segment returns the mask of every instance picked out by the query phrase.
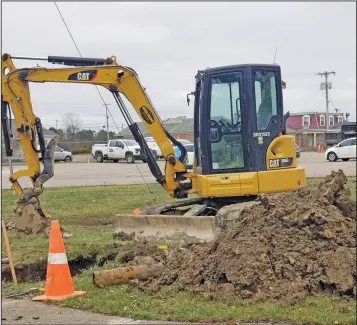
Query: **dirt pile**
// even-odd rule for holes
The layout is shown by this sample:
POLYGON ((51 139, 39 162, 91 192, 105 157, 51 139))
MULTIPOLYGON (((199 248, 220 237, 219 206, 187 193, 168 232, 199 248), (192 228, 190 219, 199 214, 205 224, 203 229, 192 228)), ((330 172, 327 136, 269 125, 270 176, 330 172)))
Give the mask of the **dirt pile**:
POLYGON ((328 291, 348 296, 356 296, 356 205, 348 199, 348 192, 344 187, 347 179, 341 170, 330 175, 315 190, 301 189, 290 193, 260 197, 256 203, 243 209, 231 204, 220 218, 237 213, 237 217, 218 237, 214 242, 207 244, 190 244, 170 251, 164 259, 166 266, 163 275, 158 279, 131 283, 137 288, 146 292, 155 292, 163 286, 169 286, 173 290, 182 290, 201 293, 208 297, 235 298, 292 299, 319 292, 328 291))

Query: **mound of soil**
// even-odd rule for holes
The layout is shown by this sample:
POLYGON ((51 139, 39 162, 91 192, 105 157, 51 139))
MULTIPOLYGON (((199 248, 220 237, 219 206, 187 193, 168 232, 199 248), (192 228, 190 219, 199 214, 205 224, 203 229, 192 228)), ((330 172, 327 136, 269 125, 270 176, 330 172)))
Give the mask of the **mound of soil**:
POLYGON ((156 292, 163 286, 169 286, 173 290, 181 290, 200 293, 206 296, 230 299, 235 298, 253 298, 290 300, 307 295, 325 291, 333 292, 345 296, 356 296, 356 204, 348 199, 348 192, 344 187, 347 179, 341 169, 326 177, 315 190, 301 189, 285 194, 261 196, 256 203, 243 209, 236 205, 232 205, 219 213, 222 220, 228 215, 236 217, 228 227, 222 231, 216 240, 210 243, 191 243, 183 247, 172 250, 164 259, 165 271, 161 277, 144 282, 132 282, 133 286, 146 292, 156 292))

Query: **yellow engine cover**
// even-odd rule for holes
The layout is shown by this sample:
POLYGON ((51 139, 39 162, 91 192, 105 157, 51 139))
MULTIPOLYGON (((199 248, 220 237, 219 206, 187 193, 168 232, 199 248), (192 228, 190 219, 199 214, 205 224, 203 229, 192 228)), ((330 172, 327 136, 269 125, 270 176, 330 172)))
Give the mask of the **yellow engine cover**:
POLYGON ((289 191, 306 186, 306 177, 304 168, 296 167, 296 157, 295 146, 293 137, 286 135, 281 135, 273 140, 269 146, 266 155, 266 166, 267 170, 261 171, 207 175, 195 174, 195 179, 193 183, 193 190, 201 196, 206 198, 213 197, 226 197, 256 195, 266 193, 276 193, 289 191))
POLYGON ((305 187, 306 185, 305 168, 291 168, 289 169, 284 169, 255 172, 233 173, 227 174, 205 175, 197 175, 197 191, 200 196, 205 198, 212 197, 228 197, 239 196, 256 195, 264 193, 273 193, 290 191, 299 188, 305 187))

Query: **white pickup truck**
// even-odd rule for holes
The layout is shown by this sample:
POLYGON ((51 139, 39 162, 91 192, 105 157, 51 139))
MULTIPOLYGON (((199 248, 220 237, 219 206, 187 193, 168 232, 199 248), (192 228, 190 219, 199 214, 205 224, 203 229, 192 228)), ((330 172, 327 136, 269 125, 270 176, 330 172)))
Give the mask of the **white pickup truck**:
MULTIPOLYGON (((141 148, 137 142, 133 140, 121 139, 111 140, 106 144, 94 144, 92 148, 92 155, 96 160, 97 162, 101 163, 105 160, 111 160, 117 162, 120 160, 125 160, 129 163, 133 163, 137 160, 141 160, 146 163, 146 156, 141 152, 141 148)), ((156 154, 153 150, 153 154, 156 155, 156 154)))

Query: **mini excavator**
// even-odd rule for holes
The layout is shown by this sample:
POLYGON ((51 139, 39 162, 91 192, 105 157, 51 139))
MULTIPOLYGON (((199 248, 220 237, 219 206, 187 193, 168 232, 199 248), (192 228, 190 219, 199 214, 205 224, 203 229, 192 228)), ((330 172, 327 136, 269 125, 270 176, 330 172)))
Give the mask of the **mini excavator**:
MULTIPOLYGON (((181 220, 176 227, 184 229, 188 219, 197 220, 205 216, 215 216, 221 208, 231 204, 253 201, 261 194, 291 191, 306 186, 305 169, 297 166, 294 138, 286 134, 285 122, 290 113, 284 115, 282 90, 287 85, 281 80, 281 66, 265 64, 246 64, 209 68, 198 71, 195 77, 195 90, 187 95, 187 104, 194 95, 194 145, 195 161, 190 172, 184 164, 187 153, 185 147, 166 130, 135 70, 118 64, 114 55, 106 59, 50 56, 45 58, 18 57, 2 54, 2 96, 1 117, 6 155, 9 159, 12 188, 18 196, 15 211, 20 220, 26 220, 21 230, 27 233, 47 232, 49 216, 40 206, 39 197, 44 189, 44 185, 54 174, 54 148, 60 139, 56 136, 46 144, 40 118, 34 114, 30 98, 29 83, 55 82, 60 83, 89 84, 101 86, 111 92, 133 136, 147 157, 146 162, 155 179, 172 198, 178 199, 155 210, 155 217, 170 216, 170 221, 165 223, 164 228, 170 228, 167 224, 176 224, 171 220, 181 220), (121 95, 126 97, 161 150, 165 161, 164 172, 160 169, 139 128, 130 115, 121 95), (12 112, 26 160, 27 169, 13 172, 11 161, 12 153, 10 124, 12 112), (39 67, 16 69, 12 59, 43 60, 66 67, 43 68, 39 67), (18 181, 22 177, 30 177, 33 187, 24 190, 18 181), (180 149, 180 157, 174 155, 174 145, 180 149), (46 220, 43 224, 35 220, 46 220)), ((145 228, 150 226, 149 216, 143 214, 126 219, 126 225, 130 228, 140 220, 144 220, 145 228)))

